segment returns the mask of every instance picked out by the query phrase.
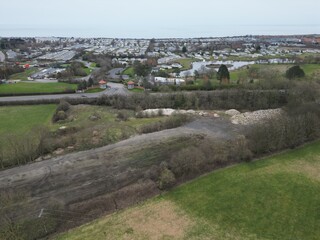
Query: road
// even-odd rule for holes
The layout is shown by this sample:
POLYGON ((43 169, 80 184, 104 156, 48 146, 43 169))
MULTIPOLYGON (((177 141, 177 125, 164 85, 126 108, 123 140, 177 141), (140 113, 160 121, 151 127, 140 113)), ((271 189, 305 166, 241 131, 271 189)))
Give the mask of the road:
POLYGON ((0 102, 10 102, 20 101, 41 100, 51 100, 68 98, 72 99, 83 98, 96 98, 105 95, 127 95, 131 94, 129 92, 123 84, 121 84, 109 82, 108 84, 111 88, 107 89, 104 91, 97 93, 84 93, 66 94, 46 95, 42 95, 22 96, 4 97, 0 97, 0 102))
POLYGON ((5 56, 3 52, 1 50, 0 53, 0 62, 4 62, 5 60, 5 56))
POLYGON ((111 70, 108 72, 108 77, 112 79, 119 79, 120 77, 121 72, 125 69, 123 68, 115 68, 111 70))

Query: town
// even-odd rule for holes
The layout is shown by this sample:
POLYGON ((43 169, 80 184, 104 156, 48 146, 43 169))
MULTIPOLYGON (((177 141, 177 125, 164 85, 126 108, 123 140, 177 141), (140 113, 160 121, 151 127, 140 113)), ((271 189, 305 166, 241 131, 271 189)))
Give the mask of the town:
POLYGON ((170 89, 176 89, 178 85, 182 90, 211 89, 218 87, 218 81, 214 81, 220 65, 226 65, 231 73, 230 85, 255 81, 257 76, 251 73, 259 66, 273 66, 277 70, 283 70, 283 66, 292 66, 296 64, 303 64, 312 77, 320 73, 312 64, 319 64, 320 40, 319 35, 307 35, 305 36, 253 36, 185 39, 119 39, 97 38, 60 38, 56 37, 40 38, 0 38, 0 83, 5 84, 16 83, 12 86, 0 87, 0 95, 6 96, 36 93, 53 93, 96 92, 105 90, 108 86, 107 82, 114 82, 123 84, 131 91, 139 92, 147 90, 156 91, 169 91, 168 85, 173 85, 170 89), (26 81, 30 84, 25 88, 26 81))

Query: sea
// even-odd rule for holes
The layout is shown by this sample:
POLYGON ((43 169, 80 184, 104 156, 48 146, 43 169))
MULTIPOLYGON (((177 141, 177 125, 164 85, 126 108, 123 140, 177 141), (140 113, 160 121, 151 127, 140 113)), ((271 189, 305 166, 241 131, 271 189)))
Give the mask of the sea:
POLYGON ((253 35, 297 35, 320 34, 320 24, 308 25, 219 25, 211 24, 178 26, 150 26, 146 27, 140 26, 124 26, 103 25, 71 26, 39 25, 35 26, 29 25, 10 25, 0 24, 0 37, 74 37, 91 38, 95 37, 116 38, 186 38, 213 37, 227 37, 253 35))

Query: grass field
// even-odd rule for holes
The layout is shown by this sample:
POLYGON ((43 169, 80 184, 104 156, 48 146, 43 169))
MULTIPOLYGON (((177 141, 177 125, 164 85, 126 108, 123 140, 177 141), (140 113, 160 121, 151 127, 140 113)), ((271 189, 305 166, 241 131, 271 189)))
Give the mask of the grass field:
POLYGON ((247 239, 268 240, 314 240, 319 239, 320 233, 320 148, 320 142, 315 142, 302 148, 250 163, 242 164, 214 172, 176 188, 164 195, 150 200, 145 203, 97 220, 61 235, 55 238, 61 240, 66 239, 70 240, 83 239, 91 240, 108 239, 214 239, 243 240, 247 239))
POLYGON ((86 90, 85 93, 96 93, 104 91, 106 89, 102 89, 98 87, 99 88, 91 88, 86 90))
POLYGON ((92 71, 92 69, 90 68, 85 67, 85 68, 82 69, 87 73, 85 74, 89 75, 92 71))
POLYGON ((36 126, 43 125, 49 126, 51 123, 51 119, 54 112, 57 106, 51 103, 50 105, 45 105, 23 106, 4 106, 0 107, 0 135, 5 134, 16 133, 25 133, 30 132, 32 128, 36 126))
POLYGON ((180 59, 173 61, 176 62, 182 65, 183 67, 179 70, 181 71, 188 70, 192 68, 192 63, 200 60, 192 58, 191 58, 182 58, 184 59, 180 59))
POLYGON ((60 83, 44 83, 24 82, 18 82, 20 83, 10 84, 1 84, 0 87, 0 95, 3 94, 10 94, 17 93, 15 94, 28 93, 46 93, 63 92, 68 89, 76 90, 77 86, 76 84, 60 83))
POLYGON ((315 74, 320 75, 320 64, 303 64, 305 65, 301 65, 301 67, 304 71, 307 76, 312 76, 310 75, 315 74))
POLYGON ((133 88, 135 89, 131 89, 128 91, 138 93, 144 92, 144 89, 138 88, 133 88))
POLYGON ((24 71, 25 72, 18 73, 11 75, 9 79, 14 80, 28 80, 28 76, 29 77, 33 74, 39 71, 39 69, 37 68, 31 68, 24 71))
POLYGON ((96 68, 97 67, 97 63, 94 63, 94 62, 90 64, 91 69, 92 68, 96 68))
POLYGON ((135 74, 134 69, 133 67, 128 67, 130 68, 126 68, 122 73, 123 75, 127 75, 131 78, 134 77, 135 74))

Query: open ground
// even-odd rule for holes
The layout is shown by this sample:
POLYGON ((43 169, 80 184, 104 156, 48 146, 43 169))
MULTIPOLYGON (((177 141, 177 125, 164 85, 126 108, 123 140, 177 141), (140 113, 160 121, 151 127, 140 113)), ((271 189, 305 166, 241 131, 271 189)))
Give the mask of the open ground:
POLYGON ((271 239, 287 240, 295 239, 318 239, 320 222, 319 211, 320 193, 320 142, 315 142, 302 148, 254 162, 243 164, 211 173, 198 179, 172 190, 166 194, 129 209, 107 216, 58 236, 56 239, 62 240, 91 239, 132 239, 236 239, 242 240, 249 239, 271 239))

